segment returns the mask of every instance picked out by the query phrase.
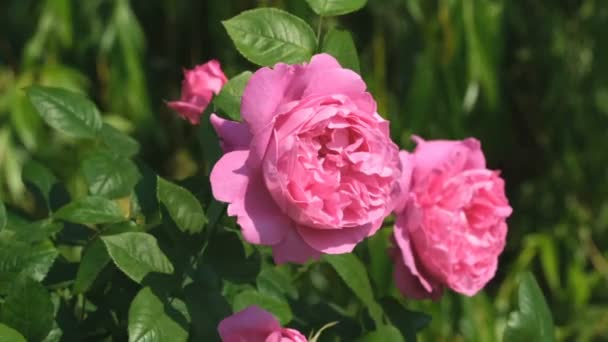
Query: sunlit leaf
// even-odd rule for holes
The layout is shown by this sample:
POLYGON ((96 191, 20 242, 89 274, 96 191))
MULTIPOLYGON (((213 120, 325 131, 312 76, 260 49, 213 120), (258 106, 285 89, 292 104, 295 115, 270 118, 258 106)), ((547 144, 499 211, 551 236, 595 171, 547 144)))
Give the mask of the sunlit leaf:
POLYGON ((306 0, 310 6, 318 15, 327 16, 332 16, 341 15, 353 12, 358 10, 365 6, 368 0, 306 0))
POLYGON ((127 276, 136 282, 141 282, 149 273, 154 272, 169 274, 173 273, 174 269, 172 264, 159 247, 156 238, 150 234, 137 232, 129 232, 116 235, 104 236, 101 238, 106 246, 110 256, 118 268, 122 270, 127 276))
POLYGON ((129 342, 184 342, 188 340, 188 333, 185 328, 178 323, 167 311, 167 305, 159 298, 154 293, 149 287, 144 287, 137 295, 130 306, 128 320, 128 324, 129 342))
POLYGON ((26 340, 24 336, 19 333, 19 332, 8 326, 3 324, 0 324, 0 342, 26 342, 26 340))
POLYGON ((193 233, 201 232, 207 220, 200 203, 188 190, 158 177, 157 181, 158 187, 157 193, 159 201, 166 207, 169 214, 173 220, 182 231, 193 233))
POLYGON ((78 138, 94 138, 101 129, 102 125, 101 117, 97 108, 92 102, 82 95, 64 89, 39 86, 31 86, 27 91, 28 97, 44 120, 52 127, 61 132, 78 138))
POLYGON ((118 205, 114 202, 105 198, 96 196, 90 196, 88 197, 80 198, 60 208, 54 215, 55 218, 75 223, 86 224, 99 224, 120 222, 126 220, 118 205))
POLYGON ((555 341, 554 325, 551 313, 544 298, 543 294, 536 281, 531 273, 526 273, 522 276, 519 288, 518 295, 519 310, 511 313, 507 322, 503 338, 504 341, 528 341, 551 342, 555 341))
POLYGON ((246 11, 228 20, 222 22, 232 40, 241 54, 246 58, 259 65, 273 65, 279 62, 292 63, 301 63, 309 60, 315 51, 316 45, 315 35, 311 27, 303 20, 284 11, 272 8, 260 8, 246 11))
POLYGON ((110 257, 103 242, 101 240, 97 239, 87 247, 83 254, 74 283, 74 292, 79 293, 84 293, 90 288, 97 277, 110 260, 110 257))
POLYGON ((230 79, 224 86, 221 91, 214 100, 214 103, 226 113, 231 119, 239 121, 241 117, 240 113, 241 99, 244 89, 252 74, 250 71, 245 71, 230 79))
POLYGON ((105 151, 101 151, 90 155, 82 162, 82 172, 89 186, 90 194, 113 198, 125 197, 130 194, 140 178, 140 174, 135 164, 128 158, 105 151))
POLYGON ((352 36, 349 31, 332 28, 326 33, 322 47, 322 51, 330 54, 338 60, 342 67, 350 69, 358 73, 360 72, 360 65, 357 50, 352 36))

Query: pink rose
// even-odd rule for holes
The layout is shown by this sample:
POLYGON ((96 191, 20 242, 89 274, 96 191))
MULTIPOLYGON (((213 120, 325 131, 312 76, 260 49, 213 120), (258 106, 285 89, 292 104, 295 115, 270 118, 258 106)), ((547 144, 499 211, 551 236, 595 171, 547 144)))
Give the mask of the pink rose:
POLYGON ((296 330, 287 328, 282 328, 276 318, 270 313, 255 306, 251 306, 222 320, 219 325, 218 329, 222 342, 307 342, 306 337, 296 330))
POLYGON ((179 113, 181 117, 188 120, 193 124, 198 124, 202 113, 206 109, 214 94, 218 95, 223 85, 228 81, 222 70, 220 64, 217 60, 212 60, 204 64, 200 65, 191 70, 184 70, 184 79, 182 83, 182 91, 180 100, 176 101, 168 102, 168 106, 179 113))
POLYGON ((229 203, 228 214, 237 217, 245 239, 251 243, 272 246, 276 263, 293 262, 304 263, 310 258, 318 258, 321 253, 337 254, 350 252, 358 242, 377 231, 383 220, 393 209, 401 192, 399 179, 402 175, 397 146, 389 139, 389 123, 377 114, 376 105, 360 76, 352 71, 342 68, 334 58, 325 53, 313 57, 309 64, 297 65, 278 64, 273 68, 262 68, 252 76, 243 94, 241 108, 243 123, 231 122, 212 115, 211 121, 222 141, 226 153, 215 165, 210 176, 213 193, 216 199, 229 203))
POLYGON ((440 298, 445 285, 457 292, 471 296, 480 291, 495 274, 499 255, 504 248, 507 229, 506 219, 512 211, 505 194, 503 181, 498 172, 486 169, 485 160, 478 140, 471 138, 460 141, 426 141, 414 136, 417 146, 413 154, 407 156, 414 165, 410 192, 407 196, 405 207, 398 214, 393 237, 397 247, 391 252, 395 265, 394 277, 398 288, 404 295, 415 298, 440 298))

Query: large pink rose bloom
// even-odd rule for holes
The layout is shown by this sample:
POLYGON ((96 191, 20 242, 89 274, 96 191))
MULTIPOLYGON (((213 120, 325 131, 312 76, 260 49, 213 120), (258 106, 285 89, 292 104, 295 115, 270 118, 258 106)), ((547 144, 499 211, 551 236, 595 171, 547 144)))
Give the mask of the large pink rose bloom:
POLYGON ((410 193, 406 196, 405 205, 398 214, 394 232, 394 239, 398 248, 391 252, 395 265, 394 275, 398 289, 406 296, 419 299, 440 297, 445 286, 457 292, 471 296, 480 291, 495 274, 499 255, 503 251, 507 230, 506 218, 513 212, 505 195, 503 182, 498 172, 486 169, 485 159, 478 140, 471 138, 460 141, 428 141, 415 137, 417 146, 413 154, 407 156, 414 165, 410 193))
POLYGON ((272 246, 276 263, 292 262, 303 263, 310 258, 317 258, 321 253, 336 254, 351 252, 356 244, 376 231, 380 226, 384 217, 392 211, 401 191, 399 180, 402 175, 397 146, 390 140, 388 122, 376 114, 376 104, 359 75, 341 67, 334 58, 325 53, 313 57, 309 64, 297 65, 278 64, 273 68, 262 68, 253 75, 243 93, 241 111, 244 123, 226 121, 212 114, 211 121, 222 141, 226 153, 214 167, 210 176, 213 193, 218 200, 230 203, 227 214, 237 217, 245 239, 251 243, 272 246))
POLYGON ((252 306, 222 320, 219 325, 218 329, 222 342, 307 342, 306 337, 296 330, 287 328, 282 328, 276 318, 268 312, 256 306, 252 306))
POLYGON ((184 70, 184 79, 182 83, 181 100, 168 102, 168 106, 179 113, 181 117, 188 120, 193 124, 198 124, 202 113, 211 101, 214 94, 218 95, 223 85, 228 81, 222 70, 220 64, 217 60, 212 60, 204 64, 199 65, 191 70, 184 70))

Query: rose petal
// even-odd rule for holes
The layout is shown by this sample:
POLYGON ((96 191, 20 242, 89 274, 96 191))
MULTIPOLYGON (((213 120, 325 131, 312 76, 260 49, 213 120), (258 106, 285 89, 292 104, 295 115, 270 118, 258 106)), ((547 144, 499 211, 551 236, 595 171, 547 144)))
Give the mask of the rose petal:
POLYGON ((273 69, 266 67, 258 70, 252 76, 244 90, 242 98, 241 113, 243 118, 249 125, 251 129, 251 133, 255 135, 257 132, 269 124, 275 116, 277 107, 284 101, 283 96, 292 79, 296 68, 282 63, 276 65, 273 69))
POLYGON ((421 181, 434 170, 439 170, 451 175, 468 169, 485 168, 485 159, 483 155, 479 141, 473 138, 469 138, 462 141, 437 140, 427 141, 417 136, 411 137, 417 144, 413 154, 415 169, 413 175, 417 182, 421 181))
POLYGON ((273 201, 265 187, 260 172, 252 172, 250 168, 245 165, 249 155, 248 151, 240 150, 227 153, 217 162, 212 171, 210 177, 213 195, 218 200, 229 203, 228 214, 232 216, 237 216, 237 222, 241 227, 244 238, 251 243, 270 245, 274 245, 283 239, 285 232, 292 224, 291 220, 283 214, 273 201))
POLYGON ((222 150, 226 153, 237 150, 247 149, 252 139, 248 126, 244 123, 224 119, 214 113, 210 115, 210 121, 214 129, 222 141, 222 150))
POLYGON ((192 124, 198 124, 200 121, 200 116, 202 112, 203 112, 207 105, 201 106, 192 103, 180 101, 171 101, 166 103, 170 108, 178 112, 182 118, 187 119, 192 124))
MULTIPOLYGON (((441 284, 430 277, 423 275, 422 270, 418 267, 417 262, 408 232, 411 226, 419 225, 420 219, 417 214, 417 211, 411 207, 409 207, 407 212, 402 215, 399 215, 395 224, 393 236, 401 253, 402 261, 404 265, 408 270, 408 273, 415 278, 420 285, 420 288, 427 292, 427 298, 435 298, 435 296, 441 296, 441 284)), ((408 283, 402 283, 402 285, 407 285, 411 280, 407 280, 408 283)), ((412 286, 408 286, 408 288, 415 288, 412 286)))
POLYGON ((223 342, 239 342, 243 341, 260 342, 264 342, 267 336, 271 335, 273 332, 281 329, 280 323, 272 314, 256 306, 251 306, 228 317, 221 321, 218 327, 218 331, 223 342))
POLYGON ((276 264, 281 264, 291 262, 303 264, 310 260, 315 260, 320 258, 321 253, 310 246, 302 239, 295 229, 292 228, 286 231, 285 238, 279 243, 273 246, 273 256, 276 264))
POLYGON ((300 225, 296 226, 298 232, 304 241, 313 248, 318 251, 329 254, 341 254, 351 252, 357 244, 363 240, 373 228, 371 223, 362 226, 354 227, 349 227, 341 229, 320 229, 312 228, 300 225))

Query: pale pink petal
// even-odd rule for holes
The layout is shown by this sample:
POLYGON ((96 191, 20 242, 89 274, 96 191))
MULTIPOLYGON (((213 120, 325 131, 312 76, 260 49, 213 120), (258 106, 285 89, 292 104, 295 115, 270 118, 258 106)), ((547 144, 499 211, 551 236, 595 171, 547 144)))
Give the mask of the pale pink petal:
POLYGON ((270 195, 264 184, 261 173, 257 173, 250 175, 245 191, 245 197, 240 201, 234 203, 234 209, 229 210, 237 215, 237 222, 241 227, 244 239, 250 243, 266 245, 274 245, 282 241, 288 231, 294 229, 294 224, 291 219, 281 212, 270 195))
POLYGON ((178 112, 182 118, 187 119, 192 124, 198 124, 200 121, 200 116, 206 107, 207 106, 200 106, 189 102, 179 101, 171 101, 166 103, 170 108, 178 112))
MULTIPOLYGON (((428 293, 427 298, 431 298, 439 292, 439 297, 441 294, 440 289, 442 288, 440 283, 431 277, 424 275, 422 270, 418 266, 417 258, 413 249, 412 242, 409 235, 410 225, 420 225, 420 220, 417 216, 417 211, 410 206, 404 215, 398 216, 394 229, 394 238, 401 253, 402 261, 404 265, 408 270, 408 274, 415 278, 420 285, 420 288, 428 293)), ((406 285, 411 284, 412 280, 406 280, 408 281, 401 284, 402 285, 406 285)), ((418 288, 413 286, 408 286, 408 288, 418 288)))
POLYGON ((395 211, 399 213, 404 209, 410 195, 410 191, 411 179, 412 174, 414 165, 412 155, 408 152, 404 150, 399 152, 399 157, 401 162, 402 170, 400 183, 400 187, 401 191, 395 207, 395 211))
POLYGON ((226 153, 237 150, 247 149, 252 139, 248 126, 244 123, 224 119, 213 113, 210 116, 210 121, 214 129, 221 140, 222 150, 226 153))
POLYGON ((304 97, 311 96, 343 94, 359 94, 365 92, 366 86, 360 75, 349 69, 329 69, 325 70, 319 70, 312 73, 302 96, 304 97))
POLYGON ((292 224, 291 220, 282 213, 273 201, 265 187, 260 172, 253 172, 245 165, 250 152, 243 150, 226 153, 216 164, 211 172, 210 179, 213 195, 217 200, 230 203, 227 213, 232 216, 237 216, 237 222, 241 227, 244 238, 251 243, 269 245, 274 245, 283 239, 285 232, 292 224))
POLYGON ((292 228, 287 230, 284 239, 279 243, 273 246, 272 247, 274 260, 276 264, 281 264, 291 262, 303 264, 310 260, 315 260, 320 258, 321 253, 308 245, 300 236, 295 229, 292 228))
POLYGON ((280 331, 281 327, 277 319, 270 313, 256 306, 251 306, 243 310, 228 317, 221 321, 218 327, 218 331, 223 342, 265 342, 267 337, 276 331, 280 331))
POLYGON ((362 226, 354 227, 346 227, 342 229, 320 229, 312 228, 300 225, 297 225, 297 231, 306 243, 316 250, 328 254, 341 254, 351 252, 357 244, 367 237, 370 231, 373 228, 371 223, 362 226))
POLYGON ((219 201, 231 203, 245 196, 246 187, 248 183, 249 175, 249 170, 245 165, 249 155, 249 151, 240 150, 225 154, 214 166, 210 175, 210 180, 213 196, 219 201))
POLYGON ((276 114, 276 109, 283 101, 284 94, 293 77, 294 72, 294 67, 284 64, 277 64, 273 69, 266 67, 258 70, 252 76, 244 90, 242 98, 241 113, 242 117, 249 125, 253 135, 266 126, 272 121, 276 114))
POLYGON ((433 171, 440 171, 449 174, 454 174, 458 172, 473 168, 485 168, 485 159, 481 151, 480 142, 473 138, 468 138, 463 141, 437 140, 426 141, 418 136, 411 137, 417 144, 413 154, 415 169, 413 175, 416 182, 421 181, 433 171))

